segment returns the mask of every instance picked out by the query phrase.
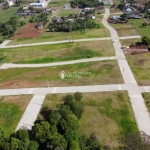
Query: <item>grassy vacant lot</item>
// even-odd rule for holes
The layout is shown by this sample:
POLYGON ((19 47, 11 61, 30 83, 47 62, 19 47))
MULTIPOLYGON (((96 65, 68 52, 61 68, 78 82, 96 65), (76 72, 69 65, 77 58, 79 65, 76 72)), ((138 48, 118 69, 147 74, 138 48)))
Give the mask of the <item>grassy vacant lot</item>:
POLYGON ((71 14, 78 14, 79 13, 79 9, 65 9, 58 11, 58 13, 56 15, 56 16, 61 17, 61 16, 68 17, 70 13, 71 14))
POLYGON ((116 8, 111 8, 110 10, 110 14, 118 13, 122 14, 120 13, 123 13, 120 9, 116 8))
POLYGON ((145 101, 145 103, 149 112, 150 112, 150 93, 142 93, 142 95, 145 101))
POLYGON ((136 30, 132 24, 128 23, 120 24, 122 23, 118 24, 114 24, 110 23, 110 24, 113 28, 117 30, 118 36, 123 37, 124 36, 128 36, 139 35, 138 31, 136 30), (134 29, 129 29, 129 28, 133 28, 134 29))
POLYGON ((55 86, 69 86, 84 85, 88 85, 109 84, 118 84, 123 83, 122 77, 116 60, 112 60, 114 61, 101 61, 85 63, 81 63, 72 65, 59 66, 55 67, 32 68, 18 68, 12 69, 0 70, 0 88, 11 88, 30 87, 47 87, 48 81, 50 87, 55 86), (91 74, 89 75, 85 75, 80 77, 70 78, 61 79, 58 74, 62 71, 69 72, 91 72, 91 74))
POLYGON ((142 19, 129 19, 129 23, 133 25, 137 30, 140 34, 141 36, 145 36, 149 34, 147 33, 150 33, 150 26, 144 27, 143 28, 142 23, 146 22, 142 19))
POLYGON ((4 22, 10 21, 8 20, 12 17, 16 17, 14 15, 18 8, 16 7, 11 7, 8 9, 2 9, 4 10, 0 9, 0 20, 1 18, 0 22, 6 23, 4 22))
POLYGON ((31 95, 23 95, 19 96, 10 96, 0 97, 0 127, 7 131, 7 134, 9 134, 13 132, 17 126, 17 125, 21 118, 28 104, 32 97, 31 95))
POLYGON ((149 77, 150 71, 150 53, 144 53, 146 54, 132 55, 128 55, 127 58, 128 61, 130 66, 137 81, 140 86, 146 85, 150 85, 150 75, 149 77))
POLYGON ((141 39, 131 39, 133 40, 129 39, 124 39, 126 40, 120 40, 121 44, 125 46, 130 46, 131 44, 135 44, 137 42, 141 42, 141 39))
MULTIPOLYGON (((150 75, 149 77, 150 71, 150 53, 146 53, 142 54, 134 55, 126 54, 126 57, 130 66, 137 81, 139 85, 150 85, 150 75)), ((134 43, 137 42, 141 42, 141 39, 134 39, 130 40, 120 40, 122 44, 122 45, 129 46, 129 45, 134 43)))
POLYGON ((69 0, 60 0, 62 1, 58 0, 53 0, 49 3, 49 7, 53 8, 57 7, 56 8, 60 7, 64 7, 64 5, 69 3, 71 1, 69 0))
POLYGON ((14 40, 7 45, 27 44, 32 43, 45 42, 50 41, 67 40, 83 39, 86 38, 95 38, 106 37, 110 37, 110 34, 108 30, 101 24, 101 27, 98 29, 86 29, 85 31, 81 31, 65 32, 49 32, 48 29, 44 29, 46 30, 37 38, 27 39, 18 39, 14 40))
POLYGON ((21 63, 45 63, 62 61, 75 60, 77 59, 88 58, 89 55, 93 57, 112 56, 114 56, 114 49, 110 40, 106 40, 108 41, 93 41, 89 42, 73 43, 69 43, 53 45, 45 45, 29 47, 14 48, 8 49, 1 49, 0 54, 0 63, 4 62, 21 63))
MULTIPOLYGON (((90 134, 94 132, 96 133, 96 134, 99 138, 102 144, 107 145, 108 145, 113 149, 114 149, 120 145, 119 141, 123 135, 124 135, 130 132, 134 132, 138 131, 136 123, 134 117, 133 113, 128 96, 126 91, 122 92, 112 92, 92 93, 84 93, 82 102, 84 106, 84 111, 82 117, 79 121, 79 131, 80 133, 84 133, 88 136, 92 135, 90 134)), ((58 104, 63 103, 63 102, 62 98, 67 94, 49 94, 51 95, 47 95, 46 99, 45 99, 43 107, 48 107, 52 109, 55 109, 58 104)))

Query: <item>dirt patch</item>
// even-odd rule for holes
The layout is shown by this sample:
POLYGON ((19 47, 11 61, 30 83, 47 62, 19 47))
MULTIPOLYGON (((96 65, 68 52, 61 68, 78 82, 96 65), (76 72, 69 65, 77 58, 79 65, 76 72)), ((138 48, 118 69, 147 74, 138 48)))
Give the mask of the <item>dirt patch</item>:
POLYGON ((7 103, 11 103, 17 105, 23 110, 25 110, 28 104, 32 97, 32 95, 22 95, 20 96, 10 96, 0 97, 0 100, 3 102, 7 103))
POLYGON ((14 37, 9 38, 12 40, 14 39, 29 38, 36 38, 40 36, 43 32, 45 30, 41 29, 36 29, 35 27, 36 23, 29 23, 27 24, 22 27, 17 31, 15 33, 14 37))
POLYGON ((127 28, 121 28, 115 29, 119 31, 120 30, 124 30, 135 29, 135 27, 131 27, 127 28))
POLYGON ((137 61, 134 63, 134 66, 144 66, 144 65, 147 60, 148 59, 141 59, 137 61))

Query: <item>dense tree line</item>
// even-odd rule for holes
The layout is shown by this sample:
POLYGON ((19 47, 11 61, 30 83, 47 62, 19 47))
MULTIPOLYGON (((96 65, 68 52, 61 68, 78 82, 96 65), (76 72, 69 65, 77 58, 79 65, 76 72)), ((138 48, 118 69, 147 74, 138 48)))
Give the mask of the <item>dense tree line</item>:
POLYGON ((82 97, 81 93, 78 92, 73 95, 67 95, 63 98, 64 102, 64 104, 58 105, 56 110, 50 110, 50 109, 46 107, 41 110, 42 118, 43 119, 38 119, 37 121, 30 132, 25 129, 26 128, 21 129, 7 137, 6 136, 4 131, 0 129, 0 149, 3 150, 100 150, 101 148, 100 144, 96 137, 96 134, 94 133, 88 138, 83 134, 78 132, 78 129, 79 125, 78 121, 81 117, 83 112, 83 106, 81 101, 82 97))
POLYGON ((74 21, 67 21, 57 22, 53 22, 48 25, 49 30, 52 32, 69 32, 73 31, 78 30, 82 31, 86 29, 99 28, 100 26, 101 25, 94 23, 96 22, 90 19, 82 19, 84 20, 80 19, 74 19, 74 21))
POLYGON ((102 3, 98 1, 100 0, 72 0, 74 1, 70 1, 70 4, 72 8, 79 7, 79 8, 92 7, 96 7, 102 3))
POLYGON ((14 35, 14 33, 16 30, 18 26, 23 26, 25 23, 23 21, 19 22, 18 21, 16 17, 11 17, 9 21, 5 23, 0 23, 0 32, 2 35, 3 36, 5 37, 3 38, 8 38, 14 35))

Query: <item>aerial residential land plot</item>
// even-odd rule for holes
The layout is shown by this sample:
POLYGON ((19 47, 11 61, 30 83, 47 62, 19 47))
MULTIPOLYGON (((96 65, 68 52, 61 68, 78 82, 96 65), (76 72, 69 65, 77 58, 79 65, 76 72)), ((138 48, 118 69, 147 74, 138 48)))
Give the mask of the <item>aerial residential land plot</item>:
POLYGON ((18 17, 19 19, 19 17, 14 15, 18 8, 16 7, 11 7, 8 9, 0 9, 0 22, 4 23, 10 20, 11 17, 18 17))
POLYGON ((13 132, 14 132, 14 131, 17 126, 17 125, 19 122, 27 106, 32 97, 32 95, 22 95, 18 96, 6 96, 2 97, 1 95, 0 100, 0 127, 4 129, 6 131, 8 135, 13 132))
POLYGON ((11 40, 15 39, 30 38, 36 38, 40 36, 42 34, 43 30, 44 29, 39 29, 35 28, 35 25, 38 23, 29 23, 25 25, 18 30, 16 31, 14 36, 9 39, 13 39, 11 40))
POLYGON ((71 14, 78 14, 80 10, 78 9, 61 9, 63 10, 59 10, 57 14, 55 15, 59 17, 65 16, 63 17, 68 17, 70 13, 71 14))
MULTIPOLYGON (((126 58, 136 79, 138 84, 141 86, 148 85, 150 85, 150 75, 149 77, 150 71, 150 63, 149 56, 150 58, 150 53, 144 53, 142 54, 133 55, 129 54, 126 54, 126 58)), ((126 46, 130 46, 131 44, 135 44, 137 42, 141 42, 141 39, 133 39, 131 40, 120 40, 122 44, 122 45, 126 46)))
POLYGON ((113 61, 101 61, 93 62, 81 63, 72 65, 58 66, 51 67, 35 68, 16 68, 12 69, 0 70, 0 88, 11 88, 40 87, 47 87, 48 85, 52 87, 55 86, 63 86, 92 85, 115 84, 122 84, 123 80, 116 60, 111 60, 113 61), (65 71, 66 73, 71 72, 90 72, 90 74, 77 77, 73 77, 61 79, 59 75, 61 71, 65 71))
POLYGON ((143 86, 150 85, 150 75, 149 77, 150 71, 150 53, 145 53, 143 54, 135 55, 131 55, 129 54, 126 56, 129 64, 134 75, 137 81, 138 85, 143 86))
POLYGON ((118 24, 120 23, 114 24, 110 23, 111 26, 115 29, 116 29, 116 30, 118 34, 118 36, 123 37, 124 36, 128 36, 139 35, 139 32, 138 31, 132 24, 128 23, 122 23, 118 24))
POLYGON ((106 40, 108 41, 94 41, 86 42, 70 43, 47 45, 36 46, 28 47, 15 48, 7 49, 1 49, 0 54, 0 63, 8 62, 8 63, 12 62, 13 63, 43 63, 56 62, 65 61, 74 60, 92 57, 98 57, 111 56, 115 56, 114 49, 110 40, 106 40))
POLYGON ((129 19, 129 23, 133 25, 134 26, 141 36, 145 36, 149 34, 147 33, 150 33, 150 26, 149 25, 145 27, 142 26, 142 23, 146 22, 142 19, 129 19))
POLYGON ((37 38, 16 39, 11 41, 8 45, 26 44, 32 43, 45 42, 53 41, 68 40, 68 41, 71 40, 80 39, 93 38, 110 37, 110 34, 108 30, 101 24, 100 28, 98 29, 87 29, 84 31, 80 31, 64 32, 49 32, 48 28, 47 30, 46 28, 45 31, 37 38))
POLYGON ((52 0, 49 4, 48 6, 52 8, 57 8, 64 7, 64 5, 69 3, 71 1, 69 0, 61 0, 63 1, 57 0, 52 0))
MULTIPOLYGON (((102 145, 106 145, 110 146, 111 149, 116 148, 120 146, 121 145, 120 141, 123 135, 134 132, 137 132, 138 130, 131 105, 126 91, 121 91, 123 92, 114 92, 88 93, 84 93, 83 96, 82 102, 84 110, 81 118, 79 121, 79 133, 84 133, 89 137, 95 131, 96 135, 101 142, 102 145)), ((63 103, 63 97, 67 94, 49 94, 51 95, 47 95, 43 105, 42 108, 46 107, 53 110, 56 109, 58 105, 63 103)), ((39 113, 39 117, 41 116, 39 113)))

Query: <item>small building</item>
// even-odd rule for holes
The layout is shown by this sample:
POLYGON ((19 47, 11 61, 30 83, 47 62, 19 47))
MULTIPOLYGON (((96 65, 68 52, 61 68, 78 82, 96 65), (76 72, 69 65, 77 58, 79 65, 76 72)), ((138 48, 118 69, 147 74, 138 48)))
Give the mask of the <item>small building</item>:
POLYGON ((125 11, 129 13, 132 13, 132 9, 131 8, 127 8, 125 11))
POLYGON ((142 17, 138 15, 132 14, 127 17, 130 19, 141 19, 142 17))
POLYGON ((95 19, 97 17, 93 16, 92 15, 91 19, 95 19))
POLYGON ((12 6, 13 4, 13 2, 9 0, 7 0, 9 6, 12 6))
POLYGON ((43 23, 41 23, 37 25, 38 30, 39 29, 42 29, 43 27, 43 23))

